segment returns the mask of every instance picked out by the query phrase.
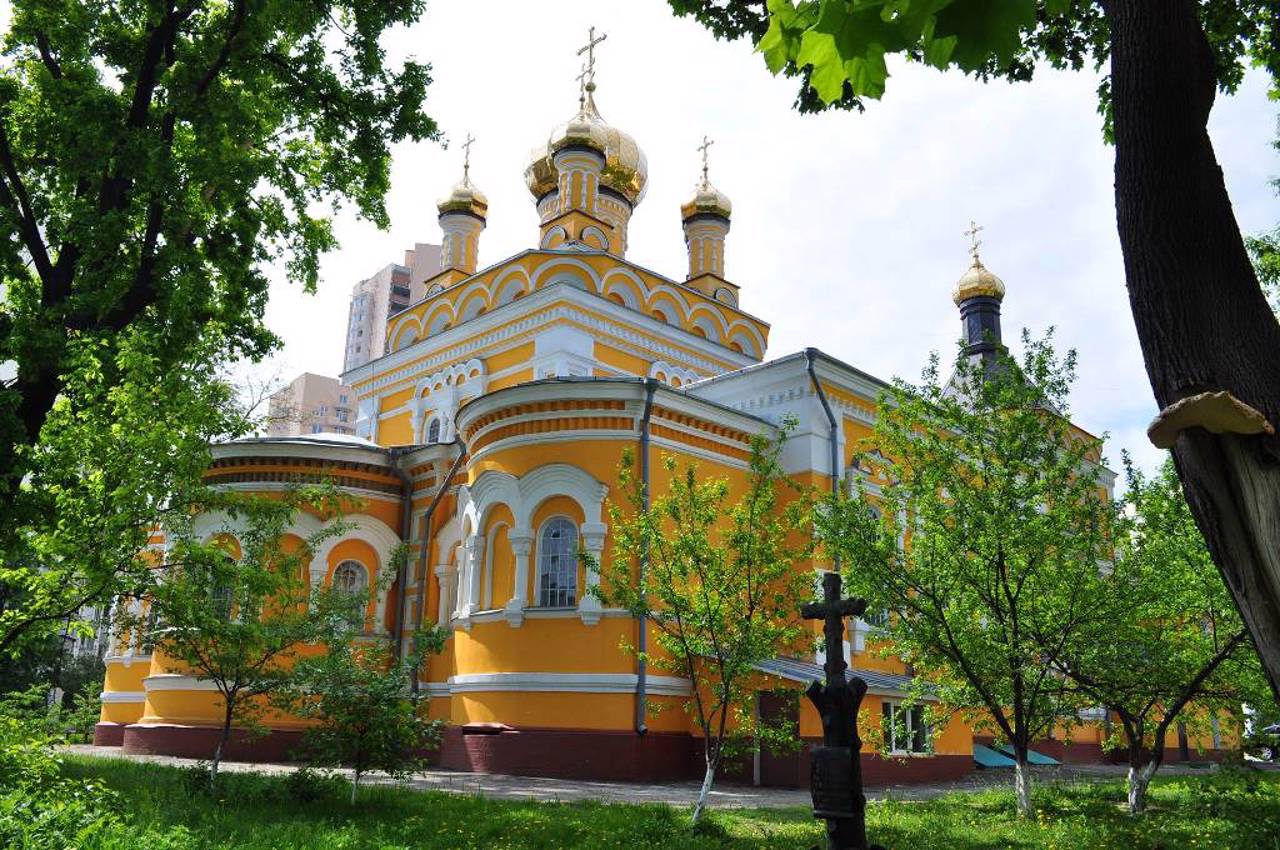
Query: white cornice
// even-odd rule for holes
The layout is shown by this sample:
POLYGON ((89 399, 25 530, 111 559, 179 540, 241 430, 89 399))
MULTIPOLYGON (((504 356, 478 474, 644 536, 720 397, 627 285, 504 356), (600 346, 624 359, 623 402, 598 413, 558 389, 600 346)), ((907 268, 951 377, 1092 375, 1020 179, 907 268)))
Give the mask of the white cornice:
MULTIPOLYGON (((513 672, 505 673, 463 674, 449 677, 448 685, 450 693, 503 692, 631 693, 637 689, 638 677, 634 674, 601 673, 513 672)), ((689 679, 651 675, 646 677, 646 689, 649 694, 662 696, 688 696, 691 692, 689 679)))
POLYGON ((356 368, 342 376, 349 385, 362 384, 357 388, 359 397, 368 396, 392 384, 474 355, 479 350, 531 332, 557 320, 575 321, 592 330, 607 334, 620 342, 639 346, 649 353, 683 364, 691 364, 710 375, 758 362, 755 358, 709 341, 702 337, 563 282, 547 285, 526 297, 496 308, 487 313, 356 368), (612 321, 604 322, 586 310, 606 315, 612 321), (665 343, 665 338, 678 341, 679 347, 665 343))

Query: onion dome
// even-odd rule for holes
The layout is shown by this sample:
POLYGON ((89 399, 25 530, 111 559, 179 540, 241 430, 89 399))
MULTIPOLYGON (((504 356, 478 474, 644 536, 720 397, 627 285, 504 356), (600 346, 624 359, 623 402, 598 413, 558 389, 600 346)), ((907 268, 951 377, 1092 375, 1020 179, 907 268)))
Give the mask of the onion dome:
POLYGON ((971 266, 956 283, 953 293, 953 299, 957 306, 972 298, 979 297, 988 297, 1000 300, 1005 296, 1005 286, 1000 278, 986 268, 978 257, 975 249, 971 266))
POLYGON ((464 178, 454 186, 447 195, 440 199, 437 206, 438 210, 441 215, 452 212, 461 212, 468 213, 482 219, 486 217, 488 204, 487 199, 483 192, 471 183, 464 171, 464 178))
POLYGON ((600 115, 593 100, 594 83, 587 83, 578 113, 572 118, 553 129, 545 143, 533 149, 525 174, 526 184, 535 198, 539 200, 558 187, 558 173, 553 161, 554 154, 565 147, 582 145, 603 153, 605 163, 600 179, 602 185, 620 194, 634 207, 644 198, 648 180, 647 159, 632 136, 608 124, 600 115))
POLYGON ((692 198, 681 206, 682 220, 687 220, 697 215, 714 215, 727 219, 731 217, 732 205, 728 196, 713 186, 704 174, 703 178, 695 188, 692 198))

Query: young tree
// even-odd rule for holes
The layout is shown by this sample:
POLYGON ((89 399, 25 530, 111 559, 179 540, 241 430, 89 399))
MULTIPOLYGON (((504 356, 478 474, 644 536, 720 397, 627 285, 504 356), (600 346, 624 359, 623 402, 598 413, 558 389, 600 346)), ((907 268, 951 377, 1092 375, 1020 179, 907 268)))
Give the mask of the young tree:
POLYGON ((868 0, 850 3, 845 0, 668 0, 678 14, 692 15, 722 38, 751 37, 772 73, 800 74, 807 88, 796 101, 801 108, 860 105, 860 98, 881 98, 888 82, 887 55, 895 54, 942 69, 956 68, 981 79, 1029 80, 1044 65, 1060 68, 1110 67, 1098 98, 1115 150, 1116 211, 1130 303, 1155 399, 1168 416, 1159 442, 1170 444, 1194 517, 1259 649, 1276 696, 1280 698, 1280 560, 1280 473, 1273 427, 1280 424, 1280 372, 1270 367, 1280 358, 1280 331, 1250 262, 1206 125, 1217 91, 1234 92, 1250 64, 1264 68, 1274 81, 1280 78, 1280 52, 1274 0, 868 0))
POLYGON ((299 661, 289 686, 275 698, 277 706, 316 723, 305 732, 303 753, 317 764, 349 766, 353 771, 350 800, 354 803, 361 778, 370 770, 380 770, 399 780, 421 768, 425 751, 438 745, 442 722, 426 719, 426 698, 411 694, 409 684, 426 655, 441 652, 446 634, 443 629, 435 628, 416 634, 413 653, 398 662, 388 645, 356 643, 341 629, 334 631, 323 655, 299 661))
POLYGON ((1156 476, 1148 480, 1126 459, 1129 484, 1126 500, 1136 519, 1118 538, 1113 569, 1098 574, 1091 597, 1104 615, 1092 621, 1093 630, 1062 659, 1062 670, 1087 698, 1111 711, 1119 720, 1118 731, 1129 756, 1128 801, 1131 813, 1144 812, 1149 781, 1163 763, 1166 734, 1178 723, 1193 725, 1207 732, 1213 716, 1228 714, 1239 719, 1244 703, 1267 697, 1265 680, 1245 628, 1194 524, 1171 461, 1166 461, 1156 476))
POLYGON ((941 380, 935 355, 917 387, 898 381, 891 396, 881 400, 870 456, 886 481, 875 496, 867 480, 854 497, 832 497, 817 514, 823 544, 844 560, 850 591, 891 615, 885 630, 896 652, 917 670, 917 682, 934 690, 943 703, 965 710, 980 728, 988 728, 1013 747, 1018 812, 1032 814, 1028 751, 1032 742, 1052 732, 1065 713, 1063 684, 1052 662, 1055 652, 1072 645, 1091 615, 1090 580, 1107 552, 1111 510, 1102 492, 1097 441, 1075 430, 1067 420, 1067 395, 1074 376, 1074 353, 1058 359, 1048 338, 1034 341, 1024 332, 1025 353, 1019 364, 1002 351, 993 364, 960 356, 951 381, 941 380))
POLYGON ((287 258, 290 277, 314 289, 320 254, 334 245, 324 206, 345 201, 382 226, 392 147, 398 141, 437 137, 435 125, 422 109, 429 69, 413 61, 390 67, 379 40, 385 30, 417 19, 422 0, 367 3, 350 0, 216 0, 68 3, 57 0, 14 0, 2 45, 4 72, 0 79, 0 363, 17 373, 0 381, 0 649, 9 652, 30 633, 37 639, 87 602, 104 601, 135 580, 146 564, 137 557, 158 514, 194 488, 207 461, 203 443, 236 428, 221 421, 217 367, 237 357, 260 357, 277 344, 263 323, 270 263, 287 258))
POLYGON ((744 493, 730 504, 730 485, 725 479, 704 479, 693 464, 680 471, 673 457, 663 458, 663 468, 670 477, 669 491, 651 500, 628 452, 619 469, 622 500, 608 506, 615 547, 609 567, 588 562, 588 568, 602 571, 600 599, 654 625, 657 650, 643 654, 648 665, 688 678, 693 688, 686 705, 703 735, 705 774, 691 822, 698 824, 721 763, 754 741, 784 745, 795 732, 757 719, 752 709, 754 665, 793 648, 807 631, 799 619, 800 604, 813 596, 812 574, 795 566, 809 556, 810 504, 806 493, 786 491, 793 486, 778 462, 789 425, 777 439, 754 437, 744 493))
POLYGON ((233 494, 219 495, 204 511, 221 510, 229 516, 228 528, 240 545, 235 553, 218 535, 206 542, 193 536, 187 515, 173 515, 164 528, 171 542, 165 563, 154 571, 159 575, 137 596, 145 598, 145 609, 122 617, 121 630, 138 631, 164 655, 177 663, 173 672, 186 673, 213 685, 222 700, 223 720, 218 742, 211 756, 210 783, 216 783, 220 762, 234 725, 251 727, 264 706, 263 697, 286 686, 301 646, 325 641, 337 620, 327 602, 333 596, 311 586, 306 569, 309 553, 344 528, 340 520, 331 522, 296 548, 288 547, 286 535, 298 510, 312 510, 332 516, 340 505, 331 488, 304 488, 274 499, 233 494))

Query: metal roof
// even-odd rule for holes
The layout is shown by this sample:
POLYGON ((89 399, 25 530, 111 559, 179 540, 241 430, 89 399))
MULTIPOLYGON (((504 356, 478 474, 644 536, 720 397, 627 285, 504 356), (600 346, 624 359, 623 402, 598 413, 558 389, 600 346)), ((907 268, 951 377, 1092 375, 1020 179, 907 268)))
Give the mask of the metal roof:
MULTIPOLYGON (((755 668, 763 672, 802 683, 825 680, 824 667, 814 662, 779 656, 767 661, 756 663, 755 668)), ((865 669, 848 668, 845 675, 851 681, 855 676, 864 680, 868 687, 868 692, 875 694, 904 695, 909 692, 914 677, 865 669)))

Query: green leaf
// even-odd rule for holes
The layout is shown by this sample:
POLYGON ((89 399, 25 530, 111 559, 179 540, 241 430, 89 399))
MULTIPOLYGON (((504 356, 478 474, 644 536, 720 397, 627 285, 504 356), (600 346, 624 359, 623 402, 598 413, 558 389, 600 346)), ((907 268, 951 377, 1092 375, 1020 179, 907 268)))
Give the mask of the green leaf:
POLYGON ((981 69, 993 57, 1001 64, 1011 59, 1021 45, 1022 30, 1034 27, 1036 23, 1036 0, 956 0, 947 7, 937 12, 934 38, 956 38, 950 61, 966 71, 972 72, 981 69))

